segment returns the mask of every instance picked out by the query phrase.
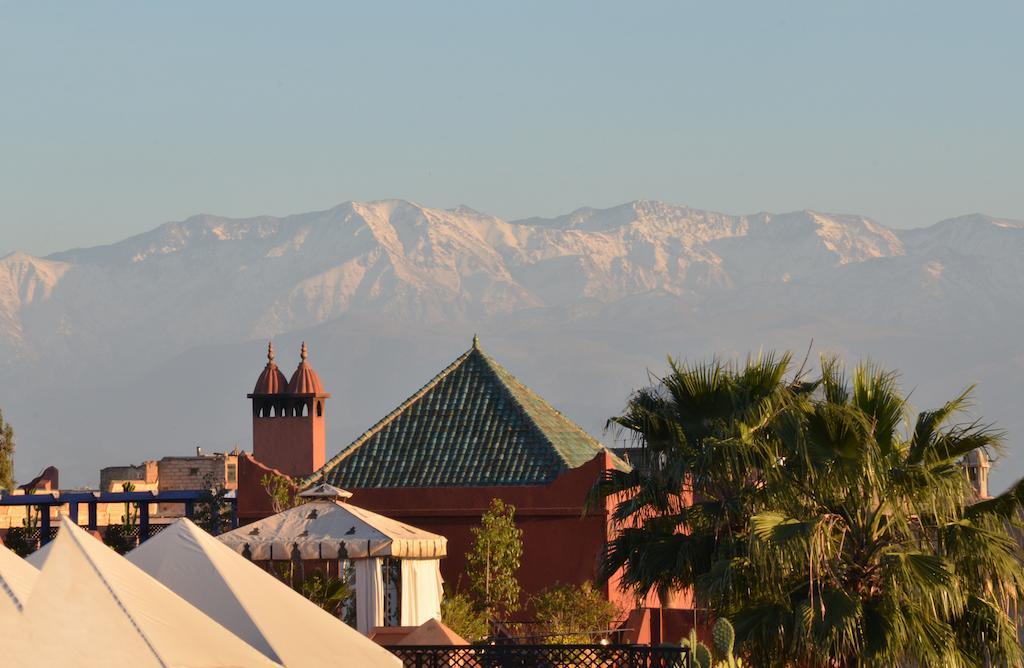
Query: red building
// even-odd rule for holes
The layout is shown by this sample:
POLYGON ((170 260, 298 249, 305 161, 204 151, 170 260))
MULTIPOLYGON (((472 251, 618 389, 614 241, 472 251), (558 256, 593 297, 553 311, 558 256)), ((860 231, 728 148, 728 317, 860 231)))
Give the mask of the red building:
POLYGON ((309 364, 307 347, 303 342, 300 354, 301 361, 289 382, 276 365, 273 345, 268 345, 268 361, 256 384, 252 394, 247 395, 252 401, 253 439, 253 456, 260 462, 289 476, 302 477, 324 466, 326 447, 324 421, 324 404, 330 394, 324 392, 319 377, 309 364))
MULTIPOLYGON (((472 530, 494 497, 516 506, 516 520, 524 535, 524 553, 519 577, 526 597, 557 583, 581 583, 595 578, 598 559, 612 531, 609 505, 588 509, 586 495, 603 470, 628 466, 487 355, 475 337, 472 347, 400 405, 323 465, 323 414, 327 395, 303 352, 302 362, 287 385, 271 356, 253 394, 254 458, 239 458, 239 516, 244 523, 271 513, 269 498, 259 481, 272 467, 297 478, 296 489, 322 481, 352 491, 356 502, 362 507, 448 537, 448 556, 442 563, 442 574, 450 587, 460 584, 472 530)), ((628 615, 640 641, 678 640, 684 629, 677 622, 664 629, 657 600, 639 602, 618 590, 615 579, 604 587, 606 596, 628 615)), ((690 607, 686 597, 677 596, 669 603, 675 608, 690 607)))

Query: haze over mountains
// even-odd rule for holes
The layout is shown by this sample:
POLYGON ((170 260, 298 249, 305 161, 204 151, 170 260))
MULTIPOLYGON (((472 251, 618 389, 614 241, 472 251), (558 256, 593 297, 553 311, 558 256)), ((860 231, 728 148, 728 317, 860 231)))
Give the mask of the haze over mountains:
POLYGON ((329 457, 405 398, 468 347, 476 331, 486 351, 599 438, 606 418, 622 408, 628 393, 665 368, 666 353, 700 360, 712 355, 741 356, 759 349, 790 349, 801 359, 813 338, 813 353, 836 352, 853 361, 867 357, 900 370, 917 408, 929 408, 977 381, 978 414, 1007 428, 1009 448, 994 477, 997 489, 1024 473, 1019 446, 1024 440, 1021 369, 1024 364, 1024 223, 972 215, 913 230, 894 230, 863 217, 810 212, 732 216, 653 201, 639 201, 604 210, 580 209, 566 216, 507 221, 467 208, 436 210, 404 201, 348 202, 329 210, 278 218, 230 219, 204 215, 173 223, 111 245, 65 251, 42 259, 15 252, 0 260, 0 407, 18 431, 17 475, 23 481, 51 462, 61 468, 65 484, 96 484, 99 467, 171 454, 250 447, 249 393, 262 367, 266 339, 273 337, 286 374, 297 364, 299 341, 309 341, 311 360, 333 397, 328 403, 329 457))

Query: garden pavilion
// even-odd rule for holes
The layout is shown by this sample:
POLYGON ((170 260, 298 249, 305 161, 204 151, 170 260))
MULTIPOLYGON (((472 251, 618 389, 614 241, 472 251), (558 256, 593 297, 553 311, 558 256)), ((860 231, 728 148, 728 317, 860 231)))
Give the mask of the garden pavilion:
POLYGON ((355 586, 355 627, 366 636, 376 626, 417 626, 440 615, 442 588, 439 559, 446 556, 447 540, 443 537, 346 503, 351 493, 327 484, 321 484, 299 494, 304 503, 217 537, 227 546, 254 561, 337 562, 339 575, 355 586))

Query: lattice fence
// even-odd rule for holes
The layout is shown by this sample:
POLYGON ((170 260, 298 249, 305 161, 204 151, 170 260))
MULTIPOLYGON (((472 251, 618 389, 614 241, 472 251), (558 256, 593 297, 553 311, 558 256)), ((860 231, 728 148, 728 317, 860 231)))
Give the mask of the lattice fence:
POLYGON ((688 653, 681 647, 656 647, 637 645, 482 645, 463 647, 439 646, 395 646, 387 648, 402 660, 405 668, 691 668, 688 653))

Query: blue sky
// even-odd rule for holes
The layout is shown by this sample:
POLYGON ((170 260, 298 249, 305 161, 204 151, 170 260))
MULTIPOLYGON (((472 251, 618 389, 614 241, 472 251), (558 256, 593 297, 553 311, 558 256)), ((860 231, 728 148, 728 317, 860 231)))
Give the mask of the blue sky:
POLYGON ((911 227, 974 211, 1024 219, 1024 3, 900 2, 617 2, 360 2, 0 3, 0 255, 18 248, 37 254, 115 240, 199 212, 229 215, 284 214, 329 207, 344 200, 400 197, 443 208, 464 204, 502 216, 555 215, 583 205, 607 206, 638 198, 654 198, 733 213, 810 209, 868 214, 891 226, 911 227))

